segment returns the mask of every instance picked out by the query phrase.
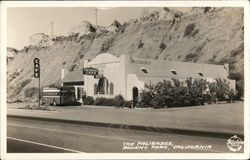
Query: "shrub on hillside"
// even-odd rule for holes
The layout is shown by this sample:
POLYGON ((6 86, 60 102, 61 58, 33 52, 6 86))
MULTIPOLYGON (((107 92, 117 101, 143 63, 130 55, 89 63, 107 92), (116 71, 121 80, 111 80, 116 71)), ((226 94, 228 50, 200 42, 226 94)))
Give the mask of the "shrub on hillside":
POLYGON ((110 24, 118 28, 122 26, 121 25, 117 20, 114 20, 112 24, 110 24))
POLYGON ((84 56, 85 55, 80 55, 79 59, 80 58, 81 60, 84 56))
POLYGON ((34 96, 36 94, 38 94, 39 90, 38 88, 34 87, 30 88, 26 88, 24 92, 24 96, 28 98, 30 98, 34 96))
POLYGON ((200 32, 199 31, 198 28, 197 30, 196 28, 192 34, 192 38, 193 37, 200 32))
POLYGON ((31 79, 29 79, 22 81, 20 84, 20 86, 19 84, 15 91, 17 95, 18 94, 22 92, 20 91, 23 91, 23 88, 31 82, 31 79))
POLYGON ((189 24, 188 24, 185 29, 184 36, 185 37, 190 36, 193 31, 195 27, 195 24, 193 23, 189 24))
POLYGON ((76 66, 76 64, 72 64, 69 69, 69 71, 74 71, 74 70, 76 66))
POLYGON ((211 11, 211 7, 204 7, 204 13, 207 13, 210 9, 211 11))
POLYGON ((161 42, 159 47, 161 50, 162 51, 167 47, 165 43, 163 42, 161 42))
POLYGON ((31 79, 27 79, 27 80, 22 81, 20 85, 22 88, 24 87, 31 82, 31 79))
POLYGON ((170 12, 170 9, 167 7, 163 7, 163 10, 167 12, 170 12))
POLYGON ((119 27, 119 31, 122 33, 124 33, 126 29, 129 25, 129 23, 125 22, 119 27))
POLYGON ((144 44, 141 39, 138 44, 138 49, 142 48, 144 44))
POLYGON ((90 31, 92 32, 96 32, 97 29, 91 25, 90 26, 90 31))
POLYGON ((109 38, 105 40, 102 45, 101 50, 102 53, 107 52, 112 45, 114 40, 113 38, 109 38))
POLYGON ((194 61, 197 59, 198 55, 197 54, 189 53, 191 54, 187 54, 185 58, 185 62, 189 62, 194 61))

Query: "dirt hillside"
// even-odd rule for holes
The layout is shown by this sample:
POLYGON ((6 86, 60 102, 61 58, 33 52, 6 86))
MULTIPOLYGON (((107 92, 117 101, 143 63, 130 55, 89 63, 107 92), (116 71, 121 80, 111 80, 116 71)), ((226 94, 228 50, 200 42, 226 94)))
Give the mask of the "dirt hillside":
POLYGON ((61 77, 61 69, 64 68, 70 71, 82 69, 84 59, 90 59, 101 53, 107 52, 118 56, 122 54, 130 55, 134 57, 172 60, 177 61, 187 61, 199 63, 209 63, 220 64, 229 63, 231 72, 230 76, 237 80, 237 88, 243 91, 243 66, 244 56, 243 52, 244 48, 243 32, 244 28, 243 23, 243 8, 212 8, 208 7, 202 8, 194 8, 187 12, 182 12, 166 8, 148 8, 143 12, 141 17, 136 17, 121 25, 118 21, 114 21, 109 27, 102 27, 93 25, 86 22, 83 28, 79 30, 82 26, 76 27, 69 35, 50 38, 47 34, 39 37, 46 37, 46 40, 32 40, 38 43, 29 46, 25 46, 22 50, 16 51, 12 59, 8 64, 7 68, 8 92, 8 101, 12 101, 29 97, 37 90, 31 87, 37 87, 38 83, 37 79, 33 79, 33 59, 36 57, 40 58, 41 64, 41 86, 49 86, 59 84, 61 77), (53 38, 53 42, 49 43, 47 42, 53 38))

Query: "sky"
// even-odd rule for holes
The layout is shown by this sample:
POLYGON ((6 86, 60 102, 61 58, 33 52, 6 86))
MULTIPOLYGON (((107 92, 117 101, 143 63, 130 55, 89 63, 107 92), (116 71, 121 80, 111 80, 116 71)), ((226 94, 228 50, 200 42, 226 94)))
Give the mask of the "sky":
MULTIPOLYGON (((22 49, 25 45, 29 45, 29 38, 32 34, 39 33, 43 33, 51 35, 51 22, 54 21, 54 35, 68 35, 72 27, 79 25, 81 21, 88 21, 95 24, 95 8, 89 7, 62 7, 58 8, 52 7, 15 7, 17 8, 12 7, 7 9, 7 46, 12 47, 18 49, 22 49)), ((143 8, 129 7, 131 8, 99 8, 98 13, 97 19, 98 25, 107 26, 111 24, 115 19, 122 23, 130 19, 139 16, 143 8)))
MULTIPOLYGON (((83 21, 88 21, 93 24, 95 24, 95 7, 8 7, 7 10, 7 46, 15 48, 19 50, 25 46, 29 45, 29 39, 32 34, 39 33, 44 33, 51 36, 51 22, 53 22, 53 29, 54 35, 63 35, 67 36, 72 28, 79 25, 83 21)), ((97 17, 97 24, 103 26, 107 26, 111 24, 114 20, 118 20, 121 24, 124 22, 128 21, 132 18, 136 18, 142 15, 143 11, 146 8, 140 7, 118 7, 114 8, 98 8, 97 17)), ((173 7, 174 9, 184 11, 188 11, 191 7, 181 8, 173 7)))

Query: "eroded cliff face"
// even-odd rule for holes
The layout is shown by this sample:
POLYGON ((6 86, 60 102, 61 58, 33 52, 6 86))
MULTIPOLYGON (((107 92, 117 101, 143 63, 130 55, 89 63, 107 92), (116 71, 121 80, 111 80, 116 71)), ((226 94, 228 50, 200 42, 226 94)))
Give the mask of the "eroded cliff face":
MULTIPOLYGON (((117 56, 124 54, 135 57, 172 60, 177 61, 186 61, 200 63, 211 63, 218 64, 229 63, 232 75, 236 77, 238 85, 243 84, 244 39, 243 12, 243 8, 195 8, 185 13, 164 7, 166 8, 150 8, 144 11, 142 16, 131 20, 122 24, 114 21, 111 26, 105 27, 95 26, 86 22, 83 26, 78 26, 76 31, 72 31, 68 36, 63 36, 55 37, 50 45, 46 45, 48 41, 38 41, 39 43, 25 47, 17 53, 7 67, 8 86, 8 101, 25 98, 24 92, 29 88, 36 87, 38 82, 33 77, 33 59, 36 57, 40 58, 41 66, 41 86, 47 86, 60 83, 61 75, 61 69, 64 68, 70 71, 82 69, 84 59, 91 59, 102 53, 107 52, 117 56)), ((45 39, 51 39, 45 35, 44 35, 45 39)))

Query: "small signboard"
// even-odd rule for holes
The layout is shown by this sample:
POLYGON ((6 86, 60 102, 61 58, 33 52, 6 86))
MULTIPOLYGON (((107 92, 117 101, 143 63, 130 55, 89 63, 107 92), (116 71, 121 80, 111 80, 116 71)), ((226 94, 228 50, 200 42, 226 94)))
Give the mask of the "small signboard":
POLYGON ((90 67, 86 68, 83 68, 83 74, 86 75, 98 75, 98 69, 90 67))
POLYGON ((99 79, 104 76, 101 75, 94 75, 95 80, 96 79, 99 79))
POLYGON ((34 61, 34 76, 35 78, 39 78, 40 76, 40 62, 39 58, 35 58, 34 61))

